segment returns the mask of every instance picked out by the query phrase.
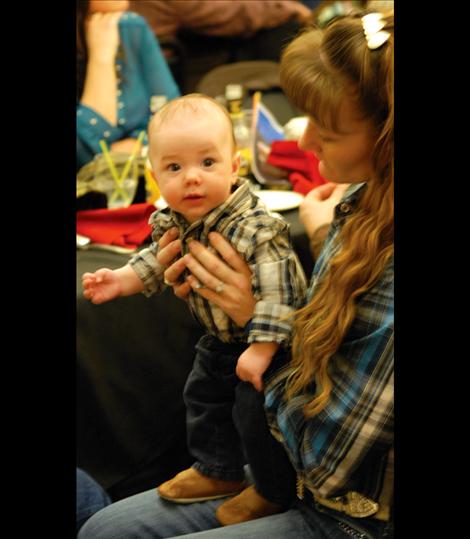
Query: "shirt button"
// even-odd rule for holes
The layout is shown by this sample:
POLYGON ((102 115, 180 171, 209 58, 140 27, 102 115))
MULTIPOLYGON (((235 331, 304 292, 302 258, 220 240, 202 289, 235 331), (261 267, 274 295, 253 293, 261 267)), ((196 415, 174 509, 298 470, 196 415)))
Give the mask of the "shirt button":
POLYGON ((83 112, 82 110, 78 110, 77 113, 78 116, 81 116, 83 112))
POLYGON ((117 91, 117 95, 120 96, 121 96, 122 92, 122 90, 118 89, 117 91))
POLYGON ((106 131, 103 133, 104 137, 108 138, 111 134, 110 131, 106 131))
POLYGON ((118 102, 118 108, 121 109, 124 107, 124 103, 122 102, 118 102))
POLYGON ((122 67, 120 64, 117 64, 116 66, 116 70, 119 71, 121 71, 122 67))
POLYGON ((89 122, 92 125, 96 125, 97 123, 97 119, 95 118, 91 118, 89 122))
POLYGON ((118 120, 118 122, 120 125, 124 125, 126 122, 126 120, 121 118, 121 119, 118 120))
POLYGON ((348 203, 344 202, 342 203, 341 204, 339 210, 344 214, 350 213, 351 209, 351 207, 348 203))

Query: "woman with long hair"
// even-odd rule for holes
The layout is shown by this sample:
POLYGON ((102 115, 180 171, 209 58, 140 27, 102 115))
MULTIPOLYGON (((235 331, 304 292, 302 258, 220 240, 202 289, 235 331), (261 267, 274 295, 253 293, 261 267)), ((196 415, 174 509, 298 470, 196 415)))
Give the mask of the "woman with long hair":
POLYGON ((163 95, 170 99, 179 96, 180 92, 163 55, 158 42, 144 18, 128 10, 129 0, 76 0, 77 19, 77 170, 91 160, 95 154, 101 153, 100 140, 104 140, 112 150, 131 153, 141 131, 146 132, 151 113, 150 104, 152 96, 163 95))
MULTIPOLYGON (((181 506, 165 504, 154 490, 115 503, 94 515, 83 528, 79 538, 143 537, 230 538, 244 537, 338 539, 351 536, 377 539, 393 536, 393 273, 393 188, 394 116, 393 93, 394 19, 393 12, 350 15, 333 21, 324 30, 310 29, 293 40, 284 51, 281 63, 281 83, 288 96, 310 119, 298 146, 317 155, 322 176, 331 181, 307 196, 300 212, 314 248, 328 219, 333 218, 315 264, 306 305, 295 313, 291 363, 279 370, 268 372, 265 378, 265 407, 271 432, 284 448, 297 474, 297 499, 286 512, 264 518, 241 522, 248 500, 244 492, 228 500, 181 506), (222 509, 234 522, 220 530, 217 516, 222 509)), ((180 251, 179 240, 169 235, 161 241, 160 263, 167 265, 165 279, 175 283, 185 267, 191 272, 184 282, 174 285, 175 293, 183 298, 191 288, 221 308, 241 326, 248 324, 253 314, 250 273, 233 248, 216 233, 210 242, 220 257, 193 241, 190 255, 173 260, 180 251), (216 293, 216 283, 224 282, 223 293, 216 293)))

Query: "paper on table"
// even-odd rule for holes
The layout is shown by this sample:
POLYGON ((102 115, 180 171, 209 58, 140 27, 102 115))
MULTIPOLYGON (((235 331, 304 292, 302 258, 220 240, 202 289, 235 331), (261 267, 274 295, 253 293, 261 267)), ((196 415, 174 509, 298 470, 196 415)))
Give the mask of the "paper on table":
POLYGON ((268 172, 261 161, 260 157, 259 144, 271 145, 273 141, 280 140, 284 140, 284 132, 283 128, 268 109, 264 105, 260 100, 259 94, 253 101, 252 144, 252 171, 256 179, 261 185, 269 188, 288 189, 292 187, 288 179, 287 172, 285 178, 280 178, 268 172))
POLYGON ((265 203, 269 211, 286 211, 297 208, 305 197, 299 193, 293 191, 277 190, 261 190, 254 193, 265 203))

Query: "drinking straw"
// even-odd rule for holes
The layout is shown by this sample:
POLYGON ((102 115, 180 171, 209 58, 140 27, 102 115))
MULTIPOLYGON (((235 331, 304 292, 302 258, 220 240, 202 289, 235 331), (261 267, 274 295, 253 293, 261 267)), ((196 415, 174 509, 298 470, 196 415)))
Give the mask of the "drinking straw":
POLYGON ((261 100, 261 95, 262 95, 260 91, 256 91, 253 95, 252 100, 252 127, 253 129, 257 122, 258 106, 258 105, 261 100))
POLYGON ((124 168, 120 179, 121 183, 122 184, 126 177, 128 173, 133 160, 136 156, 138 150, 144 136, 145 132, 141 131, 136 142, 134 146, 131 154, 124 168))
POLYGON ((106 160, 110 169, 112 175, 115 182, 118 187, 121 185, 121 182, 113 162, 111 158, 105 141, 100 139, 99 143, 106 160))
POLYGON ((102 150, 116 186, 115 190, 109 199, 108 204, 114 201, 114 200, 120 192, 127 203, 129 202, 129 198, 127 194, 123 188, 121 180, 118 175, 117 171, 109 153, 109 151, 105 141, 100 139, 99 143, 102 150))
POLYGON ((126 204, 129 204, 131 201, 130 197, 126 191, 122 187, 126 178, 130 168, 137 154, 140 145, 146 132, 141 131, 136 142, 134 146, 131 154, 127 161, 124 167, 121 175, 119 179, 119 188, 114 191, 110 198, 109 202, 112 203, 117 197, 120 192, 122 194, 126 204))

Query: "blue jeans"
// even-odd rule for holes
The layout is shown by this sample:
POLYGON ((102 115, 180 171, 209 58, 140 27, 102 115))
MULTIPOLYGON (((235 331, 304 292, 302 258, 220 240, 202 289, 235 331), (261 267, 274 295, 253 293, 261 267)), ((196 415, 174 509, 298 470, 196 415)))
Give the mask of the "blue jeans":
POLYGON ((110 498, 103 488, 89 475, 83 470, 77 467, 76 472, 76 522, 77 532, 88 519, 95 513, 101 509, 112 503, 110 498))
MULTIPOLYGON (((264 394, 255 390, 251 383, 241 382, 236 374, 235 370, 238 358, 248 345, 244 343, 224 343, 208 334, 201 338, 196 347, 197 352, 195 360, 184 390, 184 396, 187 412, 188 450, 196 460, 194 467, 204 475, 224 480, 235 481, 244 479, 244 464, 248 462, 257 491, 271 502, 287 507, 295 497, 296 475, 282 445, 274 439, 269 430, 264 409, 264 394)), ((274 357, 268 371, 280 368, 288 359, 287 352, 281 350, 274 357)))
POLYGON ((168 502, 160 498, 156 490, 152 489, 114 503, 95 514, 85 523, 78 535, 78 539, 153 539, 183 537, 187 539, 352 539, 379 539, 392 536, 383 535, 384 523, 370 519, 360 519, 361 530, 343 523, 326 512, 320 512, 297 501, 286 512, 236 525, 221 527, 215 517, 216 508, 224 501, 220 500, 185 505, 168 502))

